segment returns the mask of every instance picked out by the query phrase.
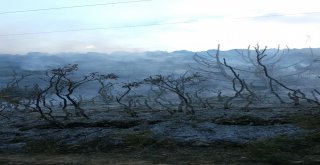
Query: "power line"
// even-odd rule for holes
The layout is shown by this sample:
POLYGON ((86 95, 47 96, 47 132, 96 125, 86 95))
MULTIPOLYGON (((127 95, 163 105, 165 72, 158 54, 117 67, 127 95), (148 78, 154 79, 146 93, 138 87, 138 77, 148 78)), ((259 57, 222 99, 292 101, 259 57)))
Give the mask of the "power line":
MULTIPOLYGON (((197 22, 197 20, 190 20, 188 21, 184 21, 167 23, 163 23, 143 24, 138 25, 120 26, 107 27, 89 28, 76 29, 58 30, 52 31, 32 32, 19 33, 7 34, 0 34, 0 37, 19 36, 30 35, 32 35, 49 34, 56 33, 77 32, 82 31, 95 31, 100 30, 119 29, 132 28, 143 27, 158 26, 165 25, 184 24, 190 23, 197 22)), ((243 19, 252 18, 271 17, 276 17, 285 16, 307 14, 307 15, 316 14, 320 14, 320 12, 303 12, 299 13, 294 13, 282 14, 278 14, 262 16, 242 17, 234 17, 229 19, 243 19)), ((151 0, 141 0, 139 1, 125 1, 128 2, 136 2, 149 1, 153 1, 151 0)), ((117 2, 120 3, 122 2, 117 2)))
POLYGON ((278 14, 263 15, 259 16, 255 16, 239 17, 235 17, 231 19, 241 19, 256 18, 260 18, 275 17, 289 16, 300 15, 307 15, 320 14, 320 12, 301 12, 299 13, 294 13, 278 14))
POLYGON ((120 26, 107 27, 93 28, 72 29, 66 30, 47 31, 39 32, 18 33, 9 34, 5 34, 1 35, 0 33, 0 37, 16 36, 33 35, 47 34, 58 33, 72 32, 89 31, 105 30, 114 29, 134 28, 139 27, 143 27, 160 26, 167 25, 182 24, 191 23, 196 21, 180 21, 180 22, 162 23, 144 24, 138 25, 120 26))
POLYGON ((82 5, 68 6, 56 7, 50 8, 46 8, 32 9, 24 10, 12 11, 0 12, 0 15, 9 14, 19 13, 34 12, 42 11, 55 10, 69 9, 73 8, 77 8, 92 7, 100 6, 115 5, 120 4, 135 3, 151 1, 153 0, 135 0, 133 1, 129 1, 113 2, 109 3, 93 4, 82 5))

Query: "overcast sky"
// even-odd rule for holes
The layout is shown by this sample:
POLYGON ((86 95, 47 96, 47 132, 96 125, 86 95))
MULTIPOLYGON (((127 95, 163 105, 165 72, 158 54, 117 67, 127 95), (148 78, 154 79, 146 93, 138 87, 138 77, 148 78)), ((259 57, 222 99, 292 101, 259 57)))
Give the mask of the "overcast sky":
POLYGON ((131 0, 9 0, 0 0, 0 53, 53 52, 97 52, 162 50, 166 51, 183 50, 199 51, 216 48, 217 44, 221 44, 222 49, 245 48, 250 44, 260 44, 275 48, 279 44, 284 48, 287 44, 290 48, 315 47, 320 47, 320 16, 319 1, 315 0, 189 0, 155 0, 140 2, 99 6, 30 12, 16 13, 2 13, 13 11, 96 4, 129 1, 131 0), (87 31, 15 36, 2 36, 10 34, 31 33, 66 30, 133 26, 137 27, 87 31), (160 26, 142 26, 151 24, 164 24, 160 26))

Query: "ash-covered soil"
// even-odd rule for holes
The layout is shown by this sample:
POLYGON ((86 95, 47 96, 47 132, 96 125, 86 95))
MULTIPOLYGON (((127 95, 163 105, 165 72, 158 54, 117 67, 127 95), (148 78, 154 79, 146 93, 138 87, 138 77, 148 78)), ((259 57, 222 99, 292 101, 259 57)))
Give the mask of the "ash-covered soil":
MULTIPOLYGON (((259 159, 260 150, 255 151, 255 144, 259 148, 262 142, 285 137, 289 142, 293 140, 304 141, 312 143, 303 145, 301 147, 319 146, 320 138, 316 136, 319 131, 317 123, 320 127, 320 115, 319 108, 313 107, 283 105, 279 107, 253 107, 245 110, 236 108, 230 109, 214 109, 198 110, 195 115, 187 115, 183 112, 172 115, 165 111, 158 111, 142 110, 138 111, 138 117, 132 117, 121 110, 105 110, 94 107, 86 111, 90 119, 79 118, 75 117, 69 120, 59 119, 64 124, 63 128, 52 125, 41 118, 37 112, 29 111, 20 112, 12 111, 1 111, 0 142, 0 163, 5 164, 14 164, 15 161, 33 164, 37 161, 43 164, 82 164, 98 164, 102 162, 112 164, 116 161, 120 164, 176 164, 183 161, 187 164, 208 163, 222 164, 237 163, 270 163, 269 160, 259 159), (86 160, 80 159, 80 154, 89 154, 86 160), (316 134, 314 138, 309 141, 305 139, 316 134), (31 161, 29 154, 34 157, 31 161), (79 159, 84 161, 76 163, 79 159), (49 159, 49 162, 43 161, 49 159), (66 161, 57 161, 61 159, 66 161), (208 153, 212 154, 211 158, 208 153), (69 161, 76 159, 77 161, 69 161)), ((308 151, 300 157, 295 156, 298 160, 289 160, 295 163, 302 163, 319 161, 320 153, 312 153, 308 151)), ((290 144, 280 144, 286 147, 290 144)))

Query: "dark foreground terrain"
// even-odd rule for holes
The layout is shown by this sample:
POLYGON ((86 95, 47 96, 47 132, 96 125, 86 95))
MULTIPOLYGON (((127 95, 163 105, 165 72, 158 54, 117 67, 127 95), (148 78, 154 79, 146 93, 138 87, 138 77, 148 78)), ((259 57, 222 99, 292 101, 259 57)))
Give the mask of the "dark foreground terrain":
POLYGON ((246 109, 210 109, 197 111, 195 115, 187 115, 183 113, 169 114, 165 111, 152 112, 148 111, 140 111, 138 117, 131 117, 120 111, 101 111, 94 109, 89 110, 90 119, 74 119, 66 121, 63 129, 50 124, 39 117, 38 113, 31 111, 27 112, 5 111, 1 112, 0 147, 0 164, 50 164, 54 165, 85 164, 320 164, 320 158, 320 113, 318 107, 294 106, 284 105, 280 107, 269 108, 263 107, 258 107, 246 109))
MULTIPOLYGON (((3 164, 46 164, 69 165, 73 164, 76 165, 81 165, 120 164, 133 164, 137 165, 144 164, 210 164, 257 164, 257 161, 249 160, 248 153, 241 153, 244 151, 239 148, 233 147, 224 148, 218 147, 219 148, 209 147, 172 147, 167 148, 163 147, 160 148, 134 149, 125 148, 120 150, 116 150, 104 153, 94 153, 72 154, 4 154, 0 155, 0 163, 3 164)), ((260 164, 266 164, 265 162, 260 164)))

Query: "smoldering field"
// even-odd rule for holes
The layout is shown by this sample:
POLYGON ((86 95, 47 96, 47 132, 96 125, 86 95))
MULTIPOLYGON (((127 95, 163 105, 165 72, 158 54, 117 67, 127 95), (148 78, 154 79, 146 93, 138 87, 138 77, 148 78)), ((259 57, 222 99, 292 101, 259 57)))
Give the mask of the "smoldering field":
MULTIPOLYGON (((177 148, 184 146, 205 147, 209 150, 213 146, 234 147, 240 151, 224 160, 217 160, 223 163, 242 161, 246 162, 259 161, 270 162, 273 154, 281 148, 281 153, 289 157, 284 160, 279 160, 281 163, 291 161, 316 162, 316 158, 311 158, 307 156, 319 154, 317 149, 309 153, 310 146, 320 146, 313 137, 318 135, 320 95, 319 76, 320 49, 267 49, 258 46, 245 49, 222 51, 218 49, 201 52, 178 51, 174 52, 153 52, 133 53, 119 52, 110 54, 92 53, 81 54, 73 53, 50 54, 38 53, 31 53, 24 55, 0 55, 0 71, 1 136, 0 152, 17 153, 36 153, 40 152, 55 153, 84 152, 108 152, 123 148, 140 149, 151 151, 161 148, 165 150, 172 147, 177 148), (292 150, 283 149, 277 139, 284 136, 289 144, 293 139, 297 150, 309 150, 296 156, 292 150), (260 144, 261 139, 270 143, 271 149, 260 144), (266 153, 272 156, 261 159, 258 155, 266 153), (306 145, 300 145, 300 140, 308 142, 306 145), (246 158, 243 159, 234 158, 238 156, 246 158)), ((223 150, 223 155, 230 151, 223 150)), ((148 155, 142 154, 143 159, 148 155)))
MULTIPOLYGON (((169 53, 167 52, 155 52, 133 53, 120 52, 111 54, 88 53, 86 54, 66 53, 56 54, 32 53, 24 55, 1 55, 1 88, 3 89, 13 86, 20 92, 24 90, 30 93, 36 83, 41 89, 47 87, 52 69, 66 69, 72 65, 76 64, 78 68, 68 73, 71 82, 79 81, 83 78, 91 73, 96 73, 94 80, 87 83, 83 83, 73 91, 72 95, 78 103, 80 98, 84 101, 94 100, 101 101, 101 91, 113 98, 120 97, 124 90, 122 86, 133 82, 142 83, 137 87, 133 88, 125 97, 154 101, 151 95, 156 95, 159 91, 163 90, 161 97, 168 97, 171 99, 163 100, 166 104, 171 101, 178 101, 180 100, 169 95, 179 95, 173 91, 160 89, 162 84, 157 85, 144 81, 151 76, 155 79, 159 75, 167 81, 176 81, 172 85, 178 84, 184 88, 181 92, 188 95, 194 99, 212 101, 220 97, 233 97, 237 91, 241 90, 241 82, 238 80, 243 80, 248 88, 240 92, 254 93, 257 99, 262 96, 271 98, 258 101, 252 101, 253 105, 262 105, 267 102, 276 105, 282 102, 290 103, 290 98, 287 93, 295 94, 294 90, 299 90, 309 98, 316 101, 319 94, 319 70, 318 66, 319 60, 319 49, 267 49, 262 55, 261 63, 265 65, 267 74, 273 79, 270 85, 270 78, 267 77, 262 66, 258 64, 256 51, 251 46, 251 49, 233 50, 225 51, 211 50, 204 52, 200 52, 178 51, 169 53), (117 78, 104 80, 100 76, 100 84, 98 80, 100 75, 116 74, 117 78), (193 82, 176 82, 179 80, 190 78, 195 75, 193 82), (275 93, 281 96, 282 101, 275 97, 275 93), (289 90, 285 87, 293 89, 289 90)), ((52 90, 49 97, 54 102, 58 103, 62 100, 57 99, 52 90)), ((238 97, 242 103, 244 96, 238 97)), ((115 100, 111 100, 107 104, 115 102, 115 100)), ((161 109, 161 105, 155 106, 161 109)), ((25 98, 20 98, 22 102, 25 98)), ((239 104, 234 106, 241 107, 239 104)), ((5 100, 2 104, 6 104, 5 100)))

